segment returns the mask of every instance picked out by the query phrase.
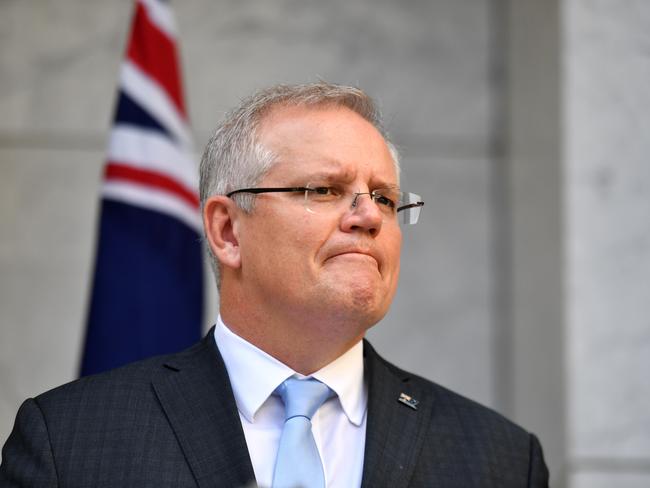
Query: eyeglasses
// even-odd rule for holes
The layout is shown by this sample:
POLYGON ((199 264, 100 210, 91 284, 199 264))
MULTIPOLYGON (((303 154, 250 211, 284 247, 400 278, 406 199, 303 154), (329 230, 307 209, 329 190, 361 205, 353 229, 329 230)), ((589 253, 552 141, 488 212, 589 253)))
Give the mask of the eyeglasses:
POLYGON ((403 192, 396 188, 377 189, 370 192, 350 192, 334 186, 314 186, 308 185, 304 187, 256 188, 248 188, 235 190, 225 195, 229 197, 241 193, 248 193, 255 194, 281 192, 286 193, 304 193, 304 205, 307 211, 317 214, 327 213, 342 210, 346 206, 345 202, 350 195, 352 197, 351 208, 357 208, 359 196, 369 195, 372 201, 376 204, 383 216, 385 221, 396 220, 400 223, 414 225, 418 221, 421 208, 424 204, 420 196, 413 193, 403 192))

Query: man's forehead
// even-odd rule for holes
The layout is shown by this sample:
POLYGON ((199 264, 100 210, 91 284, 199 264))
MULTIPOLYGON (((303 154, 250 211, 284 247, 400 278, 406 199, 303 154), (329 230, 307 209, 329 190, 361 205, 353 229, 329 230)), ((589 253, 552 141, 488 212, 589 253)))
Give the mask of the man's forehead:
POLYGON ((366 126, 376 131, 375 127, 357 112, 345 106, 333 104, 301 105, 284 105, 280 104, 272 107, 264 114, 259 123, 259 133, 264 137, 286 131, 298 131, 317 134, 332 129, 336 119, 350 123, 355 122, 361 126, 366 126))
POLYGON ((301 181, 291 182, 297 185, 303 185, 307 182, 300 180, 311 175, 338 182, 351 182, 360 177, 372 185, 396 185, 398 179, 393 157, 383 136, 373 125, 356 112, 344 106, 330 104, 313 106, 276 106, 266 115, 258 133, 259 141, 274 154, 275 163, 268 175, 272 180, 275 175, 283 178, 294 177, 301 181))
POLYGON ((344 153, 349 151, 375 153, 375 157, 382 156, 392 157, 382 134, 368 121, 356 112, 344 106, 330 105, 318 106, 277 106, 265 115, 258 128, 258 138, 267 148, 276 151, 308 151, 313 148, 323 151, 323 156, 328 155, 335 157, 337 152, 344 153))

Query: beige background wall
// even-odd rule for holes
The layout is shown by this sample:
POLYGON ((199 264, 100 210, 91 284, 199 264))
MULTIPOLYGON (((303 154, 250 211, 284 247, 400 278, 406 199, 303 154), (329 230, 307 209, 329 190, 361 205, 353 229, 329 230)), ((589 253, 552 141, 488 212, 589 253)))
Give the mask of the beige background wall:
MULTIPOLYGON (((650 4, 642 0, 415 0, 295 1, 261 2, 186 0, 172 3, 178 20, 186 91, 198 154, 222 113, 254 89, 273 83, 323 79, 362 86, 378 99, 403 157, 405 185, 427 201, 421 224, 405 234, 401 286, 391 312, 369 335, 375 345, 387 358, 503 412, 540 434, 556 486, 648 486, 650 478, 650 300, 650 148, 648 104, 650 4)), ((99 185, 118 72, 132 7, 130 1, 3 1, 0 10, 0 443, 7 437, 20 401, 75 377, 91 273, 99 185)), ((215 316, 216 295, 212 287, 206 328, 215 316)))

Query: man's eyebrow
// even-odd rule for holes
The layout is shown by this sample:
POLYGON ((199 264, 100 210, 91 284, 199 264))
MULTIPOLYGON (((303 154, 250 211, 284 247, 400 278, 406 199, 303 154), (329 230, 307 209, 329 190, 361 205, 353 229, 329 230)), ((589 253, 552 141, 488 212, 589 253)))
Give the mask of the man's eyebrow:
POLYGON ((380 181, 378 182, 370 182, 373 183, 369 186, 379 189, 399 190, 400 188, 399 184, 395 183, 391 183, 380 181))
POLYGON ((369 187, 376 189, 381 189, 398 190, 401 188, 397 182, 388 182, 382 179, 371 179, 369 187))
POLYGON ((302 175, 303 178, 307 178, 311 181, 324 181, 328 182, 337 181, 352 181, 355 175, 354 172, 347 169, 341 164, 335 161, 330 161, 328 160, 323 162, 323 167, 313 172, 302 175))
MULTIPOLYGON (((325 183, 334 182, 341 182, 345 183, 353 181, 356 176, 356 171, 348 168, 342 163, 335 159, 326 159, 321 160, 322 166, 313 172, 300 175, 295 175, 292 180, 304 182, 305 179, 307 183, 321 182, 325 183)), ((371 177, 369 187, 376 189, 399 189, 399 183, 392 181, 388 182, 382 178, 371 177)))
POLYGON ((349 175, 350 172, 343 171, 339 169, 334 169, 332 170, 325 170, 316 172, 309 175, 310 178, 317 180, 323 180, 330 181, 352 179, 349 175))

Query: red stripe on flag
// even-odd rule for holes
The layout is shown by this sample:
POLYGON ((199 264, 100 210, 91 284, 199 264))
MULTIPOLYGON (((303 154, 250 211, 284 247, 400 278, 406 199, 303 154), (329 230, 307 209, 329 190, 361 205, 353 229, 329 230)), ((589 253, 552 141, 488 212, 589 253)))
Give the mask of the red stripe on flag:
POLYGON ((145 170, 122 164, 115 162, 110 162, 106 165, 105 174, 105 180, 122 180, 131 182, 172 193, 188 203, 193 207, 199 209, 199 200, 196 194, 168 176, 153 171, 145 170))
POLYGON ((173 101, 184 118, 186 118, 186 112, 182 93, 182 89, 177 52, 175 42, 171 39, 154 24, 150 20, 144 6, 138 2, 135 14, 127 52, 127 57, 161 85, 173 101))

